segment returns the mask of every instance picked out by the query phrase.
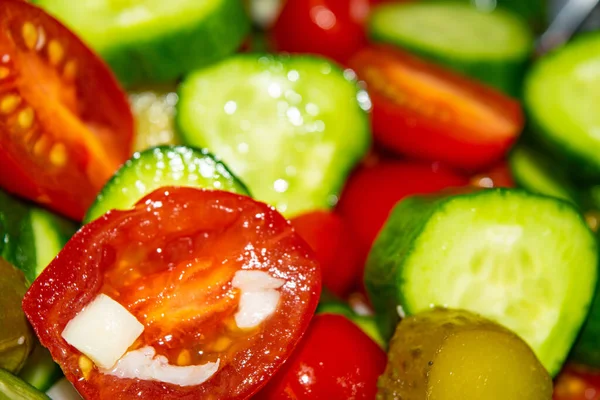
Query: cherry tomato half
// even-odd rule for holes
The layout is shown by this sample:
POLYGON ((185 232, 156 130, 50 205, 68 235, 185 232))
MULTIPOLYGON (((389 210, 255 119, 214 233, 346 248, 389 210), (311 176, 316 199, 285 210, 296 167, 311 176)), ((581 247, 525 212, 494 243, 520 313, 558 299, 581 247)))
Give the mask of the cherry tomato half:
POLYGON ((352 322, 343 316, 331 314, 321 314, 315 316, 306 334, 290 358, 279 371, 256 397, 260 400, 285 400, 338 399, 371 400, 375 398, 377 390, 377 378, 385 371, 386 361, 386 353, 352 322))
POLYGON ((0 170, 0 187, 47 206, 69 217, 80 220, 102 186, 129 156, 133 138, 133 118, 125 96, 109 69, 88 47, 62 24, 39 8, 19 0, 1 0, 0 5, 0 170))
POLYGON ((461 168, 477 170, 490 166, 501 159, 518 137, 524 125, 524 116, 519 103, 496 90, 398 49, 385 46, 375 46, 361 50, 348 63, 367 84, 373 105, 372 112, 372 126, 375 139, 383 146, 400 154, 432 161, 438 161, 461 168))
POLYGON ((380 0, 287 0, 271 31, 273 44, 277 50, 295 53, 306 53, 319 54, 330 58, 343 64, 357 51, 368 44, 364 26, 372 5, 383 2, 380 0))
POLYGON ((356 235, 346 221, 336 213, 325 211, 315 211, 292 218, 291 222, 297 233, 312 247, 321 266, 323 285, 337 295, 344 298, 362 277, 361 253, 357 245, 356 235))
POLYGON ((583 367, 572 365, 567 365, 563 370, 556 380, 555 385, 553 399, 556 400, 600 400, 600 371, 595 371, 589 370, 583 367))
POLYGON ((365 256, 392 209, 396 203, 405 197, 410 195, 432 193, 446 188, 463 186, 469 183, 467 178, 436 163, 426 163, 407 161, 382 161, 373 165, 360 168, 351 175, 340 197, 337 209, 358 236, 362 250, 365 256))
MULTIPOLYGON (((151 193, 130 210, 109 212, 77 232, 57 257, 31 286, 23 301, 23 308, 42 344, 47 347, 70 381, 88 399, 175 399, 188 398, 245 399, 257 391, 288 357, 308 325, 318 302, 321 284, 319 266, 311 250, 282 216, 269 206, 246 197, 226 192, 184 188, 165 187, 151 193), (127 309, 145 328, 129 351, 151 346, 172 365, 185 366, 219 362, 217 371, 203 384, 188 386, 135 378, 122 378, 102 372, 61 336, 66 324, 101 293, 108 296, 127 309), (262 271, 281 283, 277 288, 270 287, 279 293, 275 308, 256 326, 245 326, 237 323, 244 295, 233 282, 240 271, 262 271)), ((255 287, 257 278, 248 278, 255 287)))

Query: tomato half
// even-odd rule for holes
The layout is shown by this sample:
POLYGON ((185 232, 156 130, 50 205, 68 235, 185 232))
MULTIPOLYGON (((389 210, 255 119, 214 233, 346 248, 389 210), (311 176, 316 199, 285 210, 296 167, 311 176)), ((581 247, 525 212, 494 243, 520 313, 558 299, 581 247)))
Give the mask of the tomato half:
POLYGON ((469 183, 467 178, 437 163, 427 163, 407 161, 382 161, 370 166, 364 166, 353 173, 348 180, 340 198, 337 209, 358 236, 364 257, 369 250, 377 234, 385 222, 390 212, 396 203, 405 197, 411 195, 432 193, 446 188, 463 186, 469 183))
POLYGON ((256 398, 261 400, 338 399, 371 400, 375 398, 377 390, 377 379, 384 371, 386 364, 386 353, 352 322, 343 316, 331 314, 321 314, 315 316, 305 336, 290 358, 256 398))
POLYGON ((398 49, 385 46, 374 46, 361 51, 348 63, 367 84, 372 103, 372 127, 375 138, 380 144, 397 153, 427 160, 444 162, 449 165, 476 171, 491 165, 501 159, 518 137, 524 125, 524 116, 519 103, 496 90, 398 49))
POLYGON ((325 211, 315 211, 292 218, 291 222, 297 233, 312 247, 321 266, 323 285, 337 295, 344 298, 362 277, 361 254, 357 245, 356 235, 346 221, 336 213, 325 211))
POLYGON ((357 51, 368 44, 364 26, 373 3, 381 3, 381 0, 287 0, 271 31, 273 44, 277 50, 295 53, 306 53, 319 54, 330 58, 343 64, 357 51))
POLYGON ((110 212, 82 228, 33 284, 23 300, 23 308, 42 344, 47 347, 70 381, 87 399, 179 399, 184 398, 245 399, 259 389, 287 358, 310 322, 320 295, 320 269, 311 250, 282 216, 270 207, 244 196, 218 191, 166 187, 151 193, 130 210, 110 212), (182 386, 153 380, 125 379, 103 373, 61 336, 68 322, 100 294, 105 294, 124 307, 144 325, 144 331, 129 350, 151 346, 173 365, 198 365, 219 360, 219 370, 206 382, 193 386, 182 386), (281 280, 280 296, 274 311, 256 327, 239 328, 236 317, 240 302, 240 291, 231 283, 238 272, 243 271, 263 271, 273 278, 281 280))
POLYGON ((20 0, 3 0, 0 4, 0 170, 0 187, 42 204, 72 218, 80 220, 102 186, 130 155, 133 137, 133 118, 125 96, 109 69, 88 47, 62 24, 39 8, 20 0))
POLYGON ((568 365, 563 370, 556 380, 555 385, 553 399, 556 400, 600 400, 600 371, 593 371, 581 366, 568 365))

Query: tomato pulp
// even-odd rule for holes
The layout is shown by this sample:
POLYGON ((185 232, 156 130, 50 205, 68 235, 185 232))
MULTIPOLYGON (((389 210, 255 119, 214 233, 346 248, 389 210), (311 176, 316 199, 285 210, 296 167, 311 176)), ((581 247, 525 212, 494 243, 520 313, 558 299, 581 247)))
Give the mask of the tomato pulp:
POLYGON ((3 0, 0 4, 0 146, 0 187, 42 204, 71 218, 80 220, 103 185, 123 162, 129 158, 133 137, 133 119, 126 97, 108 68, 87 46, 62 24, 39 8, 19 0, 3 0))
POLYGON ((244 399, 256 392, 287 358, 305 330, 316 307, 320 292, 320 270, 311 250, 281 215, 271 208, 248 197, 225 192, 185 188, 162 188, 145 197, 131 210, 110 212, 82 228, 33 284, 24 298, 23 308, 42 344, 49 349, 67 377, 87 399, 159 398, 164 399, 198 398, 244 399), (123 306, 144 325, 144 331, 129 350, 151 346, 173 365, 184 366, 219 361, 219 370, 207 381, 197 386, 181 386, 154 380, 124 379, 101 372, 80 352, 66 342, 61 335, 68 323, 99 294, 105 294, 123 306), (238 326, 236 316, 242 294, 232 283, 237 271, 265 271, 270 277, 281 280, 280 297, 274 312, 257 326, 243 329, 238 326))
POLYGON ((468 78, 421 59, 407 52, 386 46, 374 46, 361 50, 348 63, 366 83, 372 102, 372 126, 375 140, 387 149, 400 154, 431 161, 437 161, 468 170, 478 170, 492 165, 501 159, 518 137, 524 125, 524 116, 518 101, 512 99, 498 91, 468 78))

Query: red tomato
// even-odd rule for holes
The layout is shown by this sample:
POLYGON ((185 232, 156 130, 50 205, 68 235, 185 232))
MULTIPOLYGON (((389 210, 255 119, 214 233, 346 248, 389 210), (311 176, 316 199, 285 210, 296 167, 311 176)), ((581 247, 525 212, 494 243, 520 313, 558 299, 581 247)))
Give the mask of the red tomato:
POLYGON ((290 358, 255 398, 262 400, 355 399, 374 399, 377 391, 376 383, 378 378, 384 371, 386 364, 386 355, 382 349, 353 323, 343 316, 331 314, 321 314, 315 316, 306 334, 290 358))
POLYGON ((0 5, 0 151, 0 186, 9 191, 38 202, 74 219, 81 219, 103 185, 123 162, 129 158, 133 136, 133 118, 124 94, 106 65, 71 32, 55 19, 33 5, 17 0, 1 0, 0 5))
POLYGON ((357 51, 367 44, 367 39, 364 25, 372 5, 376 3, 381 3, 383 0, 287 0, 272 30, 273 45, 277 50, 295 53, 310 53, 323 55, 344 64, 357 51))
POLYGON ((509 166, 506 161, 502 161, 488 170, 473 176, 470 183, 474 186, 482 188, 493 188, 497 187, 512 188, 516 186, 509 166))
POLYGON ((384 46, 374 46, 361 51, 348 63, 367 84, 372 101, 372 125, 375 138, 380 144, 397 153, 428 160, 443 162, 450 165, 471 170, 477 170, 492 165, 502 157, 516 140, 524 125, 524 116, 519 103, 496 90, 474 81, 403 51, 384 46))
POLYGON ((435 163, 430 164, 426 163, 403 161, 384 161, 373 166, 360 168, 351 175, 340 197, 338 208, 339 212, 349 223, 360 239, 362 250, 365 255, 395 204, 405 197, 410 195, 432 193, 450 187, 464 186, 468 184, 468 179, 435 163))
POLYGON ((556 380, 553 399, 556 400, 600 400, 600 371, 594 371, 588 370, 582 367, 571 365, 567 365, 556 380))
POLYGON ((361 254, 357 247, 355 234, 344 220, 338 215, 332 212, 322 211, 315 211, 292 218, 291 222, 297 232, 311 247, 315 252, 316 257, 321 266, 323 285, 337 295, 343 298, 351 290, 361 277, 362 268, 361 263, 361 254))
POLYGON ((245 399, 257 391, 288 357, 308 325, 318 302, 321 284, 319 267, 311 250, 282 216, 273 209, 248 197, 219 191, 167 187, 159 189, 138 202, 132 210, 110 212, 82 228, 33 284, 23 300, 23 308, 42 344, 47 347, 70 381, 88 399, 173 399, 188 398, 245 399), (150 380, 126 379, 102 373, 95 367, 87 370, 81 367, 82 354, 60 336, 66 325, 86 305, 102 292, 128 309, 144 326, 145 330, 129 350, 151 345, 173 365, 195 365, 220 360, 219 370, 204 384, 193 386, 182 386, 150 380), (256 328, 239 329, 235 317, 239 305, 240 291, 232 286, 232 279, 241 269, 267 272, 272 277, 283 280, 276 310, 256 328))

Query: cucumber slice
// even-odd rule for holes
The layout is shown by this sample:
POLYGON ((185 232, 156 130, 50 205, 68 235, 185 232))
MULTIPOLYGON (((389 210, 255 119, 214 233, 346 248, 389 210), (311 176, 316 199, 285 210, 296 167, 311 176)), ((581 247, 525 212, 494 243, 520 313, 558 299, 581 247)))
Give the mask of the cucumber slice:
POLYGON ((535 150, 528 146, 523 144, 519 144, 513 149, 509 155, 509 163, 513 177, 517 184, 521 187, 531 192, 542 194, 567 200, 575 205, 580 205, 580 200, 577 191, 567 177, 563 175, 563 170, 559 168, 545 155, 541 152, 535 150))
POLYGON ((50 400, 50 398, 43 393, 6 371, 0 368, 0 400, 50 400))
POLYGON ((184 142, 195 146, 208 148, 221 158, 249 187, 256 199, 271 204, 288 217, 310 210, 331 208, 337 201, 337 197, 348 173, 368 150, 370 139, 366 109, 371 106, 367 93, 358 87, 351 71, 343 71, 324 59, 315 57, 247 54, 236 56, 209 68, 195 72, 186 78, 181 86, 177 119, 184 142))
POLYGON ((411 2, 385 4, 375 9, 370 18, 369 25, 370 36, 375 40, 401 46, 465 74, 489 84, 513 96, 519 96, 525 66, 533 48, 533 36, 526 24, 518 17, 506 11, 498 9, 492 12, 483 12, 468 4, 449 2, 411 2))
POLYGON ((174 88, 166 86, 164 87, 158 87, 139 89, 129 92, 129 100, 136 123, 134 146, 135 151, 141 151, 161 145, 176 145, 181 143, 174 125, 175 109, 178 100, 178 96, 174 88))
POLYGON ((18 374, 19 378, 23 380, 40 391, 46 391, 62 376, 62 372, 60 368, 53 360, 50 352, 39 343, 36 339, 32 353, 28 358, 23 368, 18 374))
POLYGON ((0 256, 11 263, 25 274, 26 279, 30 284, 35 279, 60 251, 76 230, 76 224, 50 212, 17 199, 5 193, 0 191, 0 246, 0 256))
POLYGON ((365 274, 365 283, 376 311, 379 325, 385 338, 389 338, 398 320, 397 306, 401 305, 408 316, 436 305, 475 312, 504 325, 518 334, 530 345, 542 363, 553 376, 558 372, 584 321, 594 292, 597 278, 597 242, 579 213, 568 202, 515 189, 491 189, 454 196, 424 197, 418 196, 405 199, 395 207, 375 242, 368 258, 365 274))
POLYGON ((136 153, 125 163, 105 185, 83 219, 85 224, 101 216, 111 209, 129 209, 140 199, 154 190, 164 186, 186 186, 224 190, 245 195, 249 195, 248 191, 243 183, 236 178, 225 165, 216 159, 206 149, 197 149, 185 146, 161 146, 136 153))
POLYGON ((561 164, 565 161, 573 172, 574 177, 583 177, 597 181, 600 180, 600 114, 597 109, 600 92, 600 33, 592 33, 575 40, 542 58, 534 66, 526 78, 524 100, 536 138, 549 147, 558 157, 561 164))
POLYGON ((234 53, 241 44, 250 27, 250 22, 241 0, 109 0, 38 0, 38 4, 75 31, 106 60, 122 83, 127 86, 140 83, 167 82, 176 79, 192 69, 212 63, 234 53))

